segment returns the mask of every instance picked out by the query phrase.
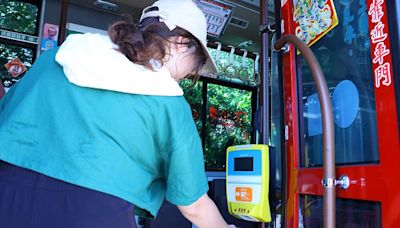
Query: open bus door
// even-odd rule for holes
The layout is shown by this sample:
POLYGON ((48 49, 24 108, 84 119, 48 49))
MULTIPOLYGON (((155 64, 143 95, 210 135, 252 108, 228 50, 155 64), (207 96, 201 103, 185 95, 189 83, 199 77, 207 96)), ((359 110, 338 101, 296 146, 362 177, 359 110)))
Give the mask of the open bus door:
MULTIPOLYGON (((372 0, 339 0, 333 1, 339 21, 338 25, 310 47, 319 61, 325 76, 332 103, 334 118, 336 180, 348 180, 348 185, 336 186, 336 224, 346 227, 394 227, 400 223, 399 207, 400 203, 400 192, 396 183, 400 176, 397 168, 400 161, 399 120, 398 109, 399 83, 399 31, 400 5, 398 1, 372 0)), ((323 177, 322 132, 321 113, 315 84, 311 78, 311 73, 301 54, 297 54, 294 48, 291 44, 287 53, 283 53, 284 103, 285 168, 286 174, 285 189, 286 207, 282 213, 286 216, 282 224, 288 227, 321 227, 323 223, 323 177)), ((306 8, 307 1, 275 1, 282 6, 280 11, 283 28, 281 30, 283 34, 298 34, 301 25, 314 25, 311 18, 316 15, 310 10, 319 8, 306 8)), ((329 10, 325 5, 332 1, 315 1, 310 5, 320 3, 319 9, 329 10)), ((330 7, 330 13, 334 13, 330 7)))

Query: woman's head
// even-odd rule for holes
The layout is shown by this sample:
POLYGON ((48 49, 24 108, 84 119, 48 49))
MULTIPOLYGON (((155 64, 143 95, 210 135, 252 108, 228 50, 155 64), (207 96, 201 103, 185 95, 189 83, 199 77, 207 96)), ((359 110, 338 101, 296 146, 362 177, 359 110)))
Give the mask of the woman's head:
POLYGON ((139 23, 137 26, 129 22, 118 22, 112 25, 109 29, 109 33, 111 40, 119 46, 119 50, 129 58, 132 62, 140 64, 154 70, 157 68, 154 63, 158 63, 165 66, 170 72, 174 79, 179 80, 189 74, 194 74, 198 75, 199 72, 215 72, 215 66, 206 48, 206 35, 207 25, 203 14, 191 0, 161 0, 156 2, 151 6, 144 9, 139 23))

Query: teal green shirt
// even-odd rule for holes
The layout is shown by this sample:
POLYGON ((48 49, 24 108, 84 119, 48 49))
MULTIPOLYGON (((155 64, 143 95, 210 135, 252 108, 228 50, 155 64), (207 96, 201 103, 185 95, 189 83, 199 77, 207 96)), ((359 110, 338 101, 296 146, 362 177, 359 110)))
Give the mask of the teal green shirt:
POLYGON ((36 171, 57 179, 119 197, 156 216, 164 198, 176 205, 190 205, 209 190, 205 174, 203 156, 200 139, 193 121, 190 108, 183 96, 158 96, 136 95, 104 90, 80 87, 68 82, 60 65, 55 62, 56 50, 44 52, 22 79, 14 85, 2 100, 0 110, 0 159, 10 163, 36 171))

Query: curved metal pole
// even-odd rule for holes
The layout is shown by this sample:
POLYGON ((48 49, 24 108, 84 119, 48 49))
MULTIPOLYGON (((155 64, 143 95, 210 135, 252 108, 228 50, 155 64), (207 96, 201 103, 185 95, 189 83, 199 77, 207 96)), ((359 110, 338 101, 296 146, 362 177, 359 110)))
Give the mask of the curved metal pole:
POLYGON ((310 48, 294 35, 284 35, 275 43, 274 48, 279 51, 285 44, 289 43, 293 44, 303 55, 311 70, 313 79, 317 87, 318 96, 320 101, 320 106, 322 115, 323 129, 323 174, 324 176, 322 182, 324 188, 323 193, 323 197, 324 205, 323 210, 324 220, 324 228, 335 228, 335 220, 336 218, 335 211, 335 150, 334 125, 332 108, 328 89, 324 75, 318 62, 310 48))

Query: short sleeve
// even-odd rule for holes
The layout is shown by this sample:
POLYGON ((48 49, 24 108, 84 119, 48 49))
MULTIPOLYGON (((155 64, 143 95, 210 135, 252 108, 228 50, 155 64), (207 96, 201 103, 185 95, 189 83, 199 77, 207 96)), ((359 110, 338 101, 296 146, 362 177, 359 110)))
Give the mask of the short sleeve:
POLYGON ((208 191, 208 184, 204 166, 204 158, 200 138, 194 123, 188 104, 183 113, 179 113, 182 115, 178 120, 177 125, 172 127, 170 136, 169 151, 167 158, 165 169, 166 181, 167 181, 166 198, 171 203, 184 206, 192 204, 208 191))

